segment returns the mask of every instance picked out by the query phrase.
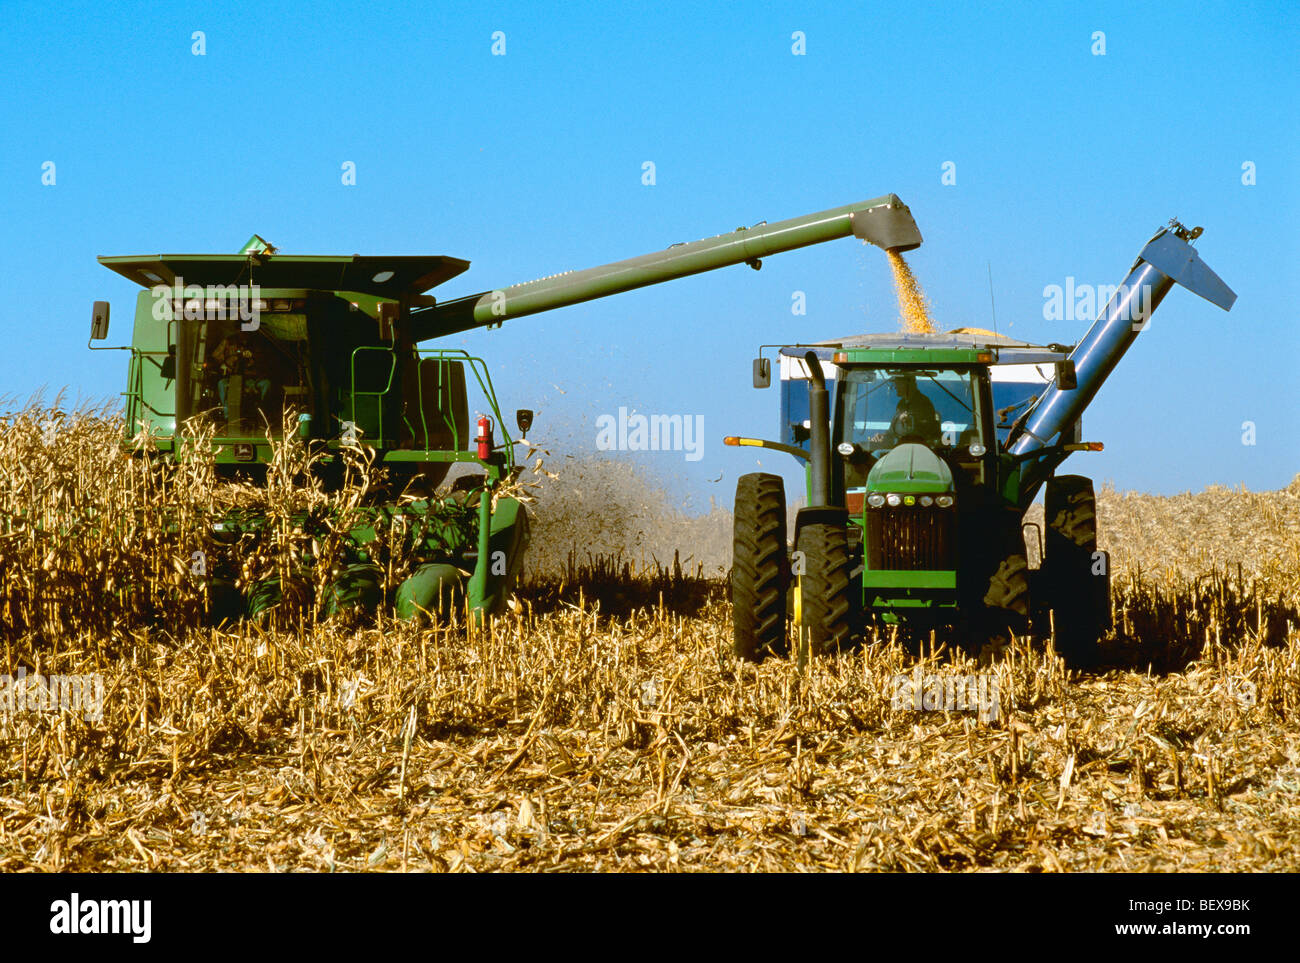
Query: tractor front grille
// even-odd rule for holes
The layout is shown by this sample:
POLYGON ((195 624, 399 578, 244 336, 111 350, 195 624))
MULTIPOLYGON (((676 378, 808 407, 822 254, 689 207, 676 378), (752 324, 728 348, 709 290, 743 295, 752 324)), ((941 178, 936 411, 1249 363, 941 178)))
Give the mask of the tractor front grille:
POLYGON ((866 541, 868 569, 879 571, 951 570, 955 568, 955 557, 953 532, 955 517, 952 509, 906 507, 867 510, 866 515, 866 541))

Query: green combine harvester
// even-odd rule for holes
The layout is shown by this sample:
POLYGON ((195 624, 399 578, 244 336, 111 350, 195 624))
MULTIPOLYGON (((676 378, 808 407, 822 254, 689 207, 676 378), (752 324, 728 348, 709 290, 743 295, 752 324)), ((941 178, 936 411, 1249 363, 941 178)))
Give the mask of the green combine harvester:
MULTIPOLYGON (((894 624, 919 636, 938 630, 975 649, 994 638, 1054 627, 1057 651, 1073 665, 1094 662, 1099 639, 1111 623, 1109 559, 1097 549, 1095 494, 1089 478, 1055 473, 1070 453, 1103 447, 1081 439, 1081 414, 1175 283, 1228 311, 1237 297, 1201 260, 1190 243, 1202 233, 1173 222, 1152 238, 1087 333, 1074 346, 1029 344, 971 328, 936 334, 874 334, 779 349, 782 397, 779 441, 729 437, 726 444, 776 449, 797 457, 806 468, 807 506, 798 511, 790 539, 783 479, 763 472, 740 477, 735 498, 732 586, 735 655, 750 661, 788 650, 787 619, 797 625, 800 657, 837 650, 874 623, 894 624), (1024 518, 1040 489, 1044 489, 1046 536, 1024 518)), ((891 210, 897 252, 919 247, 922 237, 901 203, 891 210)), ((754 363, 754 387, 769 387, 772 365, 761 355, 754 363)))
MULTIPOLYGON (((519 471, 485 362, 462 351, 424 345, 457 333, 742 262, 757 270, 764 256, 853 235, 883 247, 891 246, 896 198, 891 195, 798 218, 747 228, 606 265, 440 302, 426 292, 466 272, 470 262, 446 256, 284 256, 256 234, 238 254, 100 257, 100 263, 141 286, 136 305, 126 392, 126 443, 147 432, 163 454, 179 452, 182 428, 190 419, 205 418, 215 432, 217 470, 223 478, 264 481, 275 443, 288 428, 317 453, 321 480, 327 487, 342 483, 347 449, 366 445, 389 480, 349 530, 348 563, 330 589, 329 610, 392 603, 400 617, 419 617, 461 591, 475 613, 500 612, 516 583, 529 533, 525 506, 498 490, 519 471), (387 598, 372 549, 378 530, 396 525, 409 532, 418 568, 387 598), (456 480, 450 493, 441 489, 450 468, 460 462, 478 469, 456 480)), ((227 560, 217 560, 209 586, 212 615, 218 619, 257 615, 277 605, 289 590, 275 578, 243 586, 227 560)), ((233 553, 266 524, 244 512, 213 519, 214 537, 233 553)), ((91 341, 108 337, 109 304, 94 303, 91 341)), ((521 408, 514 419, 522 438, 532 423, 532 412, 521 408)))

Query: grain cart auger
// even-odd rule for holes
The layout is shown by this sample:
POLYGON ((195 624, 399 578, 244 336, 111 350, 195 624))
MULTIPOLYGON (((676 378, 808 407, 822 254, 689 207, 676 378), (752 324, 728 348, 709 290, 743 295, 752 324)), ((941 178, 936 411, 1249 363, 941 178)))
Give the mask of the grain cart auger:
MULTIPOLYGON (((519 501, 495 493, 515 471, 514 442, 506 431, 485 363, 463 351, 421 347, 422 343, 476 328, 742 262, 758 269, 762 257, 851 235, 876 243, 907 244, 907 216, 897 197, 889 196, 780 222, 759 225, 610 264, 439 302, 425 292, 465 272, 470 262, 446 256, 284 256, 256 234, 238 254, 100 257, 102 264, 139 285, 126 393, 126 438, 149 432, 162 452, 179 453, 178 427, 199 415, 214 424, 219 475, 262 480, 284 423, 321 456, 323 483, 338 484, 346 447, 361 443, 373 449, 390 482, 349 535, 351 561, 331 590, 330 606, 378 605, 382 579, 367 549, 380 525, 409 529, 419 566, 390 599, 403 617, 430 610, 445 594, 463 588, 474 611, 500 611, 517 577, 527 539, 527 515, 519 501), (438 486, 456 462, 478 467, 450 496, 439 498, 438 486)), ((236 586, 233 577, 213 579, 213 594, 225 599, 220 616, 254 615, 275 604, 283 594, 277 582, 236 586)), ((213 529, 230 543, 253 536, 265 519, 227 516, 213 521, 213 529)), ((95 302, 91 341, 107 337, 109 303, 95 302)), ((520 409, 515 420, 525 434, 533 413, 520 409)), ((211 568, 227 572, 234 562, 217 560, 211 568)))
MULTIPOLYGON (((1111 615, 1108 558, 1097 550, 1094 490, 1089 478, 1054 473, 1071 452, 1102 449, 1100 443, 1082 441, 1080 419, 1084 410, 1175 282, 1228 311, 1237 296, 1202 262, 1190 243, 1202 233, 1173 222, 1150 240, 1091 328, 1075 346, 1035 345, 964 327, 945 334, 876 334, 780 349, 782 398, 779 442, 730 437, 727 444, 771 447, 805 462, 809 502, 796 516, 792 555, 787 544, 785 494, 780 476, 758 473, 740 477, 736 493, 732 582, 735 655, 752 660, 787 649, 787 611, 798 625, 801 656, 835 650, 873 619, 918 630, 953 629, 955 638, 977 645, 993 637, 1054 625, 1057 650, 1075 666, 1092 662, 1111 615), (1044 485, 1046 540, 1023 516, 1044 485), (1029 569, 1028 555, 1042 559, 1039 568, 1029 569)), ((768 387, 770 368, 755 362, 755 387, 768 387)))

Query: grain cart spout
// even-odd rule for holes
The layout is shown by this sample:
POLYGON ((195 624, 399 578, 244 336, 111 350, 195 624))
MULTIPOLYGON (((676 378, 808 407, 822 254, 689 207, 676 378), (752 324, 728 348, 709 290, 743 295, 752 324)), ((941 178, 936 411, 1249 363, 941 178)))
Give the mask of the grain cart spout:
POLYGON ((1068 357, 1073 363, 1076 387, 1067 387, 1054 381, 1031 408, 1007 448, 1012 455, 1022 455, 1047 446, 1054 436, 1074 423, 1098 391, 1175 282, 1225 310, 1230 310, 1237 296, 1203 261, 1189 242, 1199 237, 1203 230, 1199 227, 1189 230, 1174 221, 1150 240, 1118 289, 1090 329, 1068 357))

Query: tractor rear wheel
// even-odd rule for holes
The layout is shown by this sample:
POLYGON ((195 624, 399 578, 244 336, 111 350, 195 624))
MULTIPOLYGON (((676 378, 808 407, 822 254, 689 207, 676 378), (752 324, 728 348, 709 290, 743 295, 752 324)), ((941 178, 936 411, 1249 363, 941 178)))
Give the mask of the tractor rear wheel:
POLYGON ((733 648, 735 657, 756 663, 769 654, 786 654, 786 589, 788 581, 786 503, 782 477, 764 473, 750 473, 738 479, 733 520, 733 559, 731 577, 733 612, 733 648))
POLYGON ((843 525, 817 523, 806 525, 799 530, 796 550, 801 553, 802 569, 798 586, 800 613, 799 626, 800 658, 830 654, 847 645, 851 638, 852 618, 850 567, 846 530, 843 525))
POLYGON ((1049 479, 1045 494, 1046 548, 1044 562, 1045 580, 1054 617, 1057 650, 1069 665, 1082 667, 1094 663, 1098 654, 1098 641, 1110 622, 1109 576, 1105 557, 1097 554, 1096 500, 1091 480, 1083 476, 1065 475, 1049 479))

